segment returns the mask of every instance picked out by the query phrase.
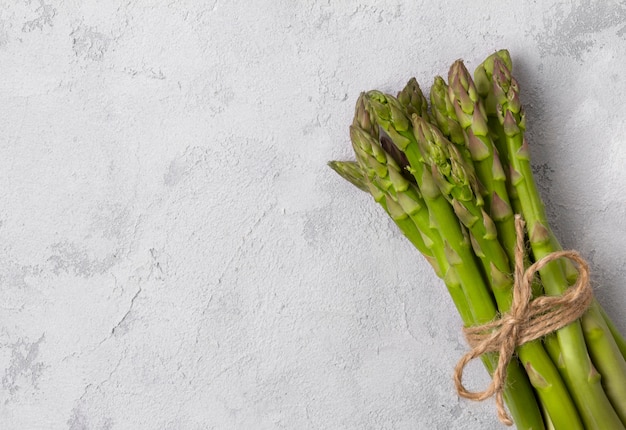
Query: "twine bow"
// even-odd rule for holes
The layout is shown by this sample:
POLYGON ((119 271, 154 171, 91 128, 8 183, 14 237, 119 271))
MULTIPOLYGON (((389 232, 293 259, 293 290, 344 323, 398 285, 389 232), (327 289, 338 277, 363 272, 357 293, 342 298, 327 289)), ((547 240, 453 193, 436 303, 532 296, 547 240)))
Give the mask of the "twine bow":
POLYGON ((499 420, 508 426, 513 424, 506 411, 503 398, 503 391, 506 380, 506 369, 514 354, 516 347, 540 338, 561 328, 579 319, 593 302, 593 295, 589 280, 589 266, 577 251, 556 251, 542 258, 524 270, 524 220, 517 214, 515 220, 517 240, 516 240, 513 297, 510 310, 498 319, 483 325, 464 328, 465 335, 472 349, 463 356, 456 366, 454 376, 457 391, 460 396, 473 400, 481 401, 495 395, 499 420), (568 258, 577 264, 579 275, 575 284, 567 289, 562 296, 541 296, 531 300, 532 293, 531 286, 535 273, 551 262, 560 258, 568 258), (498 362, 490 384, 484 391, 474 392, 467 390, 462 383, 464 369, 468 363, 486 353, 499 352, 498 362))

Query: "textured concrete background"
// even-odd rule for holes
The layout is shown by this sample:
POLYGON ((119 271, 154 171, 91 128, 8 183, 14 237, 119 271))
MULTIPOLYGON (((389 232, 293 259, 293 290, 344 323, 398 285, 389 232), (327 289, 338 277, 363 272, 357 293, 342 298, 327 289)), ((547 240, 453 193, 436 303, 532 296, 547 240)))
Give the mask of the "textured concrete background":
MULTIPOLYGON (((534 167, 554 227, 565 246, 577 248, 592 262, 598 297, 626 333, 626 199, 626 76, 626 4, 622 2, 471 2, 381 1, 148 1, 4 0, 0 6, 0 428, 6 429, 500 429, 491 402, 476 404, 457 399, 451 380, 452 367, 465 349, 459 321, 440 282, 371 199, 334 175, 324 163, 350 156, 347 129, 359 91, 375 88, 395 92, 413 75, 428 88, 435 74, 444 74, 453 59, 464 57, 470 70, 496 48, 510 48, 527 107, 534 167)), ((469 385, 478 388, 488 381, 477 364, 468 375, 469 385)))

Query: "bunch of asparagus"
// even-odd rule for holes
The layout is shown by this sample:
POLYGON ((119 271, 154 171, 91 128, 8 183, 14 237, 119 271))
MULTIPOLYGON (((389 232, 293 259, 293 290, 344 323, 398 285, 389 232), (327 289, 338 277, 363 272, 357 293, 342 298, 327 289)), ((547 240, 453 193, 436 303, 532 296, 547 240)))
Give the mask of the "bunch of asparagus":
MULTIPOLYGON (((527 264, 561 249, 548 224, 544 207, 533 179, 527 142, 524 137, 525 117, 520 101, 518 83, 512 75, 512 63, 508 51, 502 50, 491 55, 475 70, 474 80, 460 59, 449 69, 448 82, 437 76, 430 90, 430 105, 414 78, 395 97, 378 91, 362 93, 357 102, 350 137, 357 161, 333 161, 328 164, 344 178, 373 196, 411 242, 423 255, 444 282, 466 327, 489 323, 511 308, 516 235, 514 215, 519 213, 527 223, 527 264)), ((503 397, 518 429, 584 429, 615 430, 626 429, 626 342, 595 300, 580 319, 543 338, 517 346, 515 358, 509 362, 503 397)), ((545 265, 533 286, 533 297, 560 295, 577 280, 578 272, 568 260, 562 259, 545 265)), ((494 372, 498 359, 496 352, 481 356, 487 371, 494 372)))

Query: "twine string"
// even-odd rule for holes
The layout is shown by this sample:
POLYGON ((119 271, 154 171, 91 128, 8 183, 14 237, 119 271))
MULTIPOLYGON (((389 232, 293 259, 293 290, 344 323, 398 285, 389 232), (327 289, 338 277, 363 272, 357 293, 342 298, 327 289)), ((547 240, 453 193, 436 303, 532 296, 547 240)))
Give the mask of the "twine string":
POLYGON ((516 239, 513 296, 510 310, 498 319, 482 325, 463 328, 471 350, 460 359, 455 368, 454 379, 457 391, 460 396, 471 400, 482 401, 495 395, 498 415, 501 422, 507 425, 514 424, 506 411, 503 398, 503 391, 506 383, 507 367, 512 359, 517 347, 531 341, 539 339, 568 325, 580 318, 592 303, 593 295, 589 280, 589 266, 579 253, 573 250, 553 252, 537 261, 524 271, 525 244, 524 239, 524 222, 519 214, 515 216, 516 239), (561 296, 542 296, 532 299, 532 282, 536 273, 551 262, 565 257, 578 265, 578 277, 575 284, 570 287, 561 296), (483 391, 471 391, 465 388, 462 381, 464 368, 473 360, 486 353, 499 353, 498 361, 489 386, 483 391))

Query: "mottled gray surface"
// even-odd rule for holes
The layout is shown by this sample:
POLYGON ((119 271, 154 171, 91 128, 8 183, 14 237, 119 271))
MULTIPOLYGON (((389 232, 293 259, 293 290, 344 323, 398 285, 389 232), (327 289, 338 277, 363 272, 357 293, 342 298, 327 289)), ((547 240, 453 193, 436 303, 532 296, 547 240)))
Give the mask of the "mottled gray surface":
MULTIPOLYGON (((0 2, 0 345, 0 428, 5 429, 500 429, 491 401, 476 405, 457 398, 451 379, 452 368, 465 349, 458 319, 439 280, 369 198, 335 176, 325 165, 327 160, 350 157, 347 129, 359 91, 374 88, 396 92, 411 75, 427 85, 455 59, 463 56, 471 68, 497 48, 511 49, 527 107, 534 168, 552 223, 565 246, 579 249, 592 263, 598 297, 625 332, 626 152, 626 4, 622 2, 473 2, 469 2, 357 1, 183 1, 165 2, 28 0, 0 2)), ((485 372, 473 366, 467 384, 477 389, 487 383, 485 372)))

